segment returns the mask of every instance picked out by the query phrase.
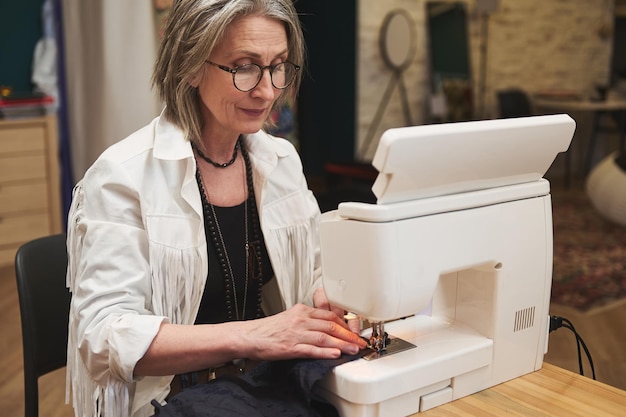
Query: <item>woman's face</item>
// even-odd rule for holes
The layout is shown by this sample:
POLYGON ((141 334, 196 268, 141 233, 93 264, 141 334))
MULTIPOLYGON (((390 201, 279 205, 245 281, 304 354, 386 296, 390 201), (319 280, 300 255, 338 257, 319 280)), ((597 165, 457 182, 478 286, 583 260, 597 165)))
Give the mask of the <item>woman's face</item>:
MULTIPOLYGON (((226 138, 244 133, 253 133, 261 129, 268 117, 275 101, 279 98, 282 91, 273 87, 268 69, 264 71, 262 78, 255 88, 247 92, 240 91, 234 86, 232 74, 207 63, 204 67, 197 86, 203 106, 204 127, 203 132, 204 137, 218 138, 226 138)), ((288 48, 286 32, 283 23, 277 20, 259 16, 245 16, 236 19, 227 27, 223 39, 214 49, 208 60, 216 64, 232 68, 253 62, 263 67, 288 60, 288 48)))

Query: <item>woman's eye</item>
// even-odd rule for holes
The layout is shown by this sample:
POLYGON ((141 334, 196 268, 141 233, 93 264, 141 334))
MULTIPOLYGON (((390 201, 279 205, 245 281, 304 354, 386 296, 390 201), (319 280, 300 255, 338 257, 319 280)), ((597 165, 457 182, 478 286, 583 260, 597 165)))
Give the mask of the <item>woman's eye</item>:
POLYGON ((244 74, 249 73, 254 73, 258 71, 258 70, 254 65, 250 64, 245 64, 247 65, 238 66, 237 68, 237 72, 244 74))

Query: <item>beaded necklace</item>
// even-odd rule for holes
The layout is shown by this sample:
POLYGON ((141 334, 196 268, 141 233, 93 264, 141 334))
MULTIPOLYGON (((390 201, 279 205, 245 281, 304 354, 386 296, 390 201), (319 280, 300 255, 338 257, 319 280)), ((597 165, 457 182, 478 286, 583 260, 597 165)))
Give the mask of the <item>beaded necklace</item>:
POLYGON ((196 143, 191 142, 193 148, 199 156, 207 162, 218 168, 225 168, 231 165, 235 162, 237 156, 237 152, 240 146, 239 139, 235 145, 231 159, 225 163, 218 163, 214 161, 203 153, 195 144, 196 143))
MULTIPOLYGON (((244 202, 244 221, 245 275, 241 309, 239 307, 239 298, 229 254, 214 206, 210 202, 209 195, 204 186, 199 169, 196 170, 196 179, 199 187, 203 205, 203 210, 208 229, 210 239, 214 246, 219 262, 224 281, 226 306, 228 320, 242 320, 262 317, 261 301, 262 293, 262 271, 259 223, 252 178, 252 169, 247 151, 238 140, 235 150, 240 149, 244 160, 245 174, 244 182, 248 192, 248 197, 244 202), (257 295, 255 317, 246 317, 246 309, 248 302, 248 291, 254 292, 256 290, 257 295), (248 239, 250 231, 253 239, 248 239)), ((234 248, 230 247, 231 253, 234 248)), ((241 287, 238 293, 241 294, 241 287)))

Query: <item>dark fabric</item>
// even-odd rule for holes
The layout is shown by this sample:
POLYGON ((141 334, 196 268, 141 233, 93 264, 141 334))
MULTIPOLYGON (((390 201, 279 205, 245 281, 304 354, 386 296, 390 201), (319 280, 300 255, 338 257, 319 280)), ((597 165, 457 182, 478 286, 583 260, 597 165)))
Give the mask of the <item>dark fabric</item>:
POLYGON ((295 360, 263 362, 249 372, 241 376, 227 376, 184 390, 172 397, 168 404, 161 406, 155 403, 155 416, 162 417, 339 417, 336 409, 314 393, 313 387, 319 381, 334 367, 361 357, 370 351, 364 350, 355 356, 345 355, 335 360, 295 360))

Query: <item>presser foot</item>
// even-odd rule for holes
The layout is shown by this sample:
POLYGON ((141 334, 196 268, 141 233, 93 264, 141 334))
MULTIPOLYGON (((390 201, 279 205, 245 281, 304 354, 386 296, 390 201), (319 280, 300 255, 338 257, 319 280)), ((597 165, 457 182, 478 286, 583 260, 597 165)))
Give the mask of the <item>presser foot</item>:
POLYGON ((363 356, 363 359, 368 360, 373 360, 397 353, 414 348, 417 346, 403 339, 390 337, 385 333, 386 344, 385 348, 381 350, 375 349, 369 345, 367 346, 373 351, 363 356))

